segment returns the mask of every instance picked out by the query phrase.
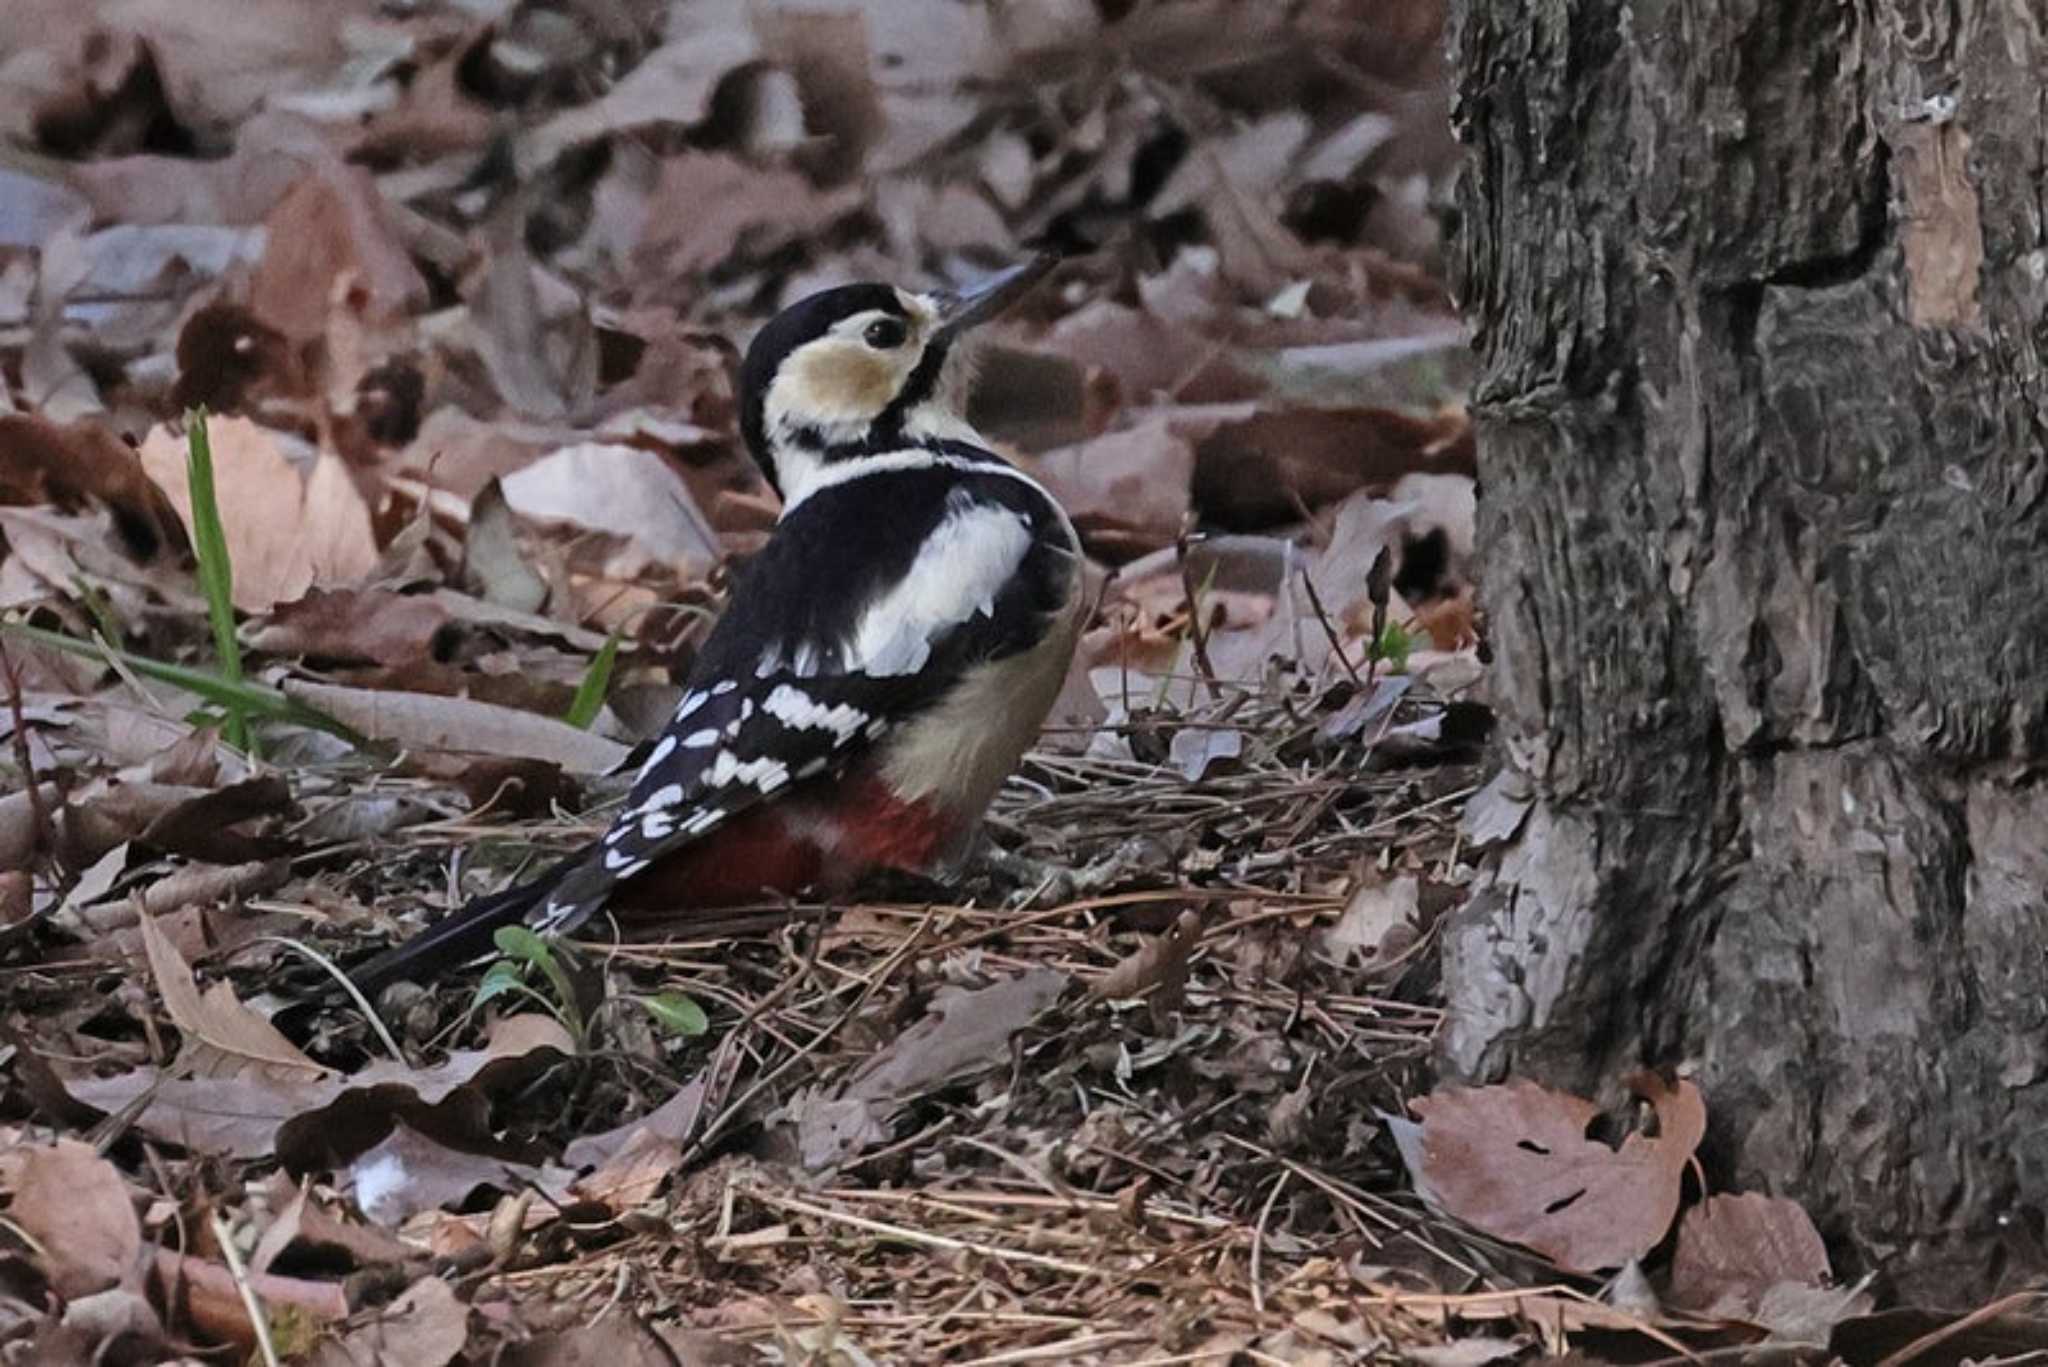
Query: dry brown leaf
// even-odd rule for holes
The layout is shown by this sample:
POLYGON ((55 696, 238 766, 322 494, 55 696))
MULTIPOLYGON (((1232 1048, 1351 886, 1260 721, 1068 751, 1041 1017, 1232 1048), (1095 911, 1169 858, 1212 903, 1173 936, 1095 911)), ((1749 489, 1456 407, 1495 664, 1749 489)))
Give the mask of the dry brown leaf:
POLYGON ((1324 935, 1324 950, 1341 964, 1356 962, 1369 965, 1377 962, 1389 935, 1401 927, 1412 925, 1418 916, 1419 879, 1409 874, 1389 880, 1369 871, 1362 875, 1348 896, 1343 913, 1324 935))
MULTIPOLYGON (((242 417, 221 417, 208 424, 215 471, 216 496, 229 550, 235 605, 246 612, 267 612, 280 602, 299 598, 310 586, 347 585, 373 572, 379 557, 368 511, 339 459, 326 453, 313 458, 311 476, 304 478, 282 451, 278 435, 242 417)), ((151 430, 139 449, 144 469, 168 497, 189 530, 191 515, 187 475, 187 442, 184 434, 159 425, 151 430)))
POLYGON ((60 1138, 54 1145, 25 1148, 7 1174, 14 1190, 6 1218, 33 1240, 53 1290, 68 1300, 132 1281, 140 1273, 141 1229, 129 1190, 116 1168, 86 1143, 60 1138))
POLYGON ((1155 419, 1045 454, 1032 463, 1032 469, 1062 503, 1097 554, 1116 562, 1173 544, 1186 526, 1195 461, 1194 448, 1163 419, 1155 419), (1104 528, 1117 532, 1113 545, 1102 546, 1104 528))
POLYGON ((346 304, 352 313, 373 324, 400 318, 425 304, 428 289, 391 221, 390 212, 373 179, 360 168, 326 164, 300 181, 267 216, 267 246, 250 284, 249 303, 258 320, 288 337, 302 342, 325 336, 331 311, 346 304))
POLYGON ((585 528, 629 537, 662 562, 699 574, 721 556, 718 537, 694 501, 687 485, 659 455, 631 446, 594 442, 565 447, 502 480, 504 496, 512 510, 524 518, 567 522, 585 528))
POLYGON ((263 1185, 264 1194, 277 1212, 250 1255, 249 1268, 256 1273, 267 1273, 279 1257, 291 1249, 340 1251, 358 1268, 412 1262, 419 1253, 382 1230, 341 1218, 315 1197, 307 1187, 293 1182, 286 1174, 277 1171, 263 1185))
POLYGON ((1588 1127, 1601 1113, 1595 1103, 1522 1081, 1481 1088, 1446 1088, 1410 1103, 1422 1123, 1421 1179, 1451 1214, 1492 1235, 1531 1247, 1571 1271, 1591 1272, 1643 1256, 1666 1235, 1677 1212, 1684 1169, 1705 1131, 1706 1110, 1696 1086, 1682 1079, 1674 1088, 1647 1071, 1629 1080, 1632 1090, 1655 1108, 1659 1134, 1630 1134, 1618 1149, 1586 1136, 1588 1127))
POLYGON ((844 1095, 864 1100, 900 1100, 969 1072, 1004 1062, 1006 1041, 1059 998, 1069 982, 1065 974, 1041 967, 977 990, 942 989, 934 997, 926 1016, 853 1072, 842 1089, 844 1095))
POLYGON ((470 1309, 440 1277, 426 1277, 414 1283, 389 1306, 339 1339, 323 1342, 315 1348, 308 1361, 315 1367, 445 1367, 460 1354, 467 1340, 470 1309))
POLYGON ((1191 328, 1176 325, 1151 313, 1106 299, 1092 301, 1057 321, 1035 344, 1041 348, 1115 377, 1120 393, 1133 404, 1148 404, 1160 398, 1177 399, 1184 384, 1223 349, 1191 328))
POLYGON ((718 154, 693 152, 664 160, 651 196, 646 233, 633 252, 635 270, 662 279, 688 278, 717 266, 742 249, 753 256, 762 256, 793 240, 811 237, 862 203, 857 187, 820 191, 801 175, 791 171, 763 171, 739 159, 718 154))
POLYGON ((178 334, 175 355, 179 374, 168 401, 178 412, 202 406, 215 413, 231 413, 249 406, 257 400, 304 387, 304 380, 288 340, 242 305, 216 300, 188 318, 178 334))
POLYGON ((110 510, 123 548, 139 562, 177 565, 190 555, 190 543, 176 507, 147 475, 135 452, 102 424, 88 419, 64 427, 34 414, 0 414, 0 504, 28 506, 45 503, 69 513, 94 504, 110 510))
POLYGON ((1189 958, 1201 939, 1201 917, 1196 911, 1182 911, 1172 926, 1160 935, 1147 937, 1139 949, 1124 958, 1090 988, 1090 997, 1097 1000, 1121 1000, 1142 996, 1157 990, 1156 997, 1167 999, 1160 1003, 1162 1010, 1179 1010, 1188 970, 1189 958))
POLYGON ((883 133, 888 122, 873 80, 866 16, 857 11, 808 10, 756 8, 751 14, 764 57, 794 76, 801 99, 805 128, 822 132, 816 143, 799 149, 798 160, 822 183, 840 183, 858 176, 868 150, 883 133))
POLYGON ((1422 419, 1387 408, 1274 408, 1218 424, 1197 439, 1193 497, 1204 518, 1227 528, 1250 530, 1297 521, 1302 507, 1316 509, 1365 489, 1383 489, 1416 472, 1475 475, 1466 446, 1445 439, 1456 430, 1469 430, 1469 418, 1461 414, 1422 419))
POLYGON ((424 748, 530 758, 555 763, 571 773, 603 773, 624 760, 627 747, 554 719, 510 708, 466 699, 396 691, 362 689, 287 680, 281 685, 288 696, 308 703, 369 737, 390 741, 408 748, 424 748))
POLYGON ((202 997, 190 968, 150 918, 145 917, 140 926, 148 960, 167 1014, 185 1037, 179 1065, 197 1075, 212 1078, 235 1075, 253 1066, 286 1078, 322 1078, 330 1072, 309 1058, 268 1021, 242 1005, 226 982, 215 983, 202 997))
POLYGON ((606 1164, 628 1150, 644 1134, 679 1145, 691 1134, 702 1114, 712 1078, 712 1069, 706 1069, 680 1088, 663 1104, 647 1114, 613 1129, 577 1138, 565 1147, 563 1157, 565 1162, 578 1167, 606 1164))
POLYGON ((587 1326, 561 1332, 537 1335, 522 1344, 508 1345, 496 1361, 503 1367, 747 1367, 761 1360, 747 1347, 675 1324, 645 1325, 634 1314, 612 1313, 587 1326))
MULTIPOLYGON (((159 1248, 155 1253, 152 1280, 159 1303, 174 1303, 202 1341, 237 1344, 247 1353, 254 1353, 258 1337, 249 1317, 242 1282, 225 1265, 159 1248)), ((315 1323, 343 1320, 350 1314, 347 1292, 342 1283, 266 1274, 248 1274, 245 1282, 259 1304, 275 1312, 294 1311, 315 1323)))
POLYGON ((348 1166, 346 1185, 357 1206, 368 1219, 387 1228, 396 1227, 415 1214, 459 1202, 481 1186, 507 1190, 534 1189, 559 1204, 574 1181, 573 1171, 553 1166, 538 1167, 495 1156, 452 1148, 400 1122, 375 1146, 357 1156, 348 1166))
POLYGON ((430 596, 397 593, 387 589, 311 590, 295 601, 278 605, 268 618, 244 634, 249 646, 267 654, 298 656, 326 664, 369 663, 396 665, 447 654, 435 645, 453 619, 446 608, 430 596))
POLYGON ((147 922, 189 907, 212 904, 228 898, 245 898, 271 892, 283 886, 293 876, 289 857, 224 866, 205 865, 183 868, 152 883, 142 890, 142 919, 147 922))
POLYGON ((1719 1318, 1753 1317, 1765 1295, 1781 1282, 1816 1287, 1826 1286, 1832 1275, 1826 1248, 1806 1212, 1796 1201, 1753 1193, 1715 1195, 1688 1210, 1680 1224, 1667 1294, 1674 1306, 1719 1318))
POLYGON ((295 1172, 318 1171, 342 1166, 385 1135, 396 1116, 418 1128, 462 1142, 488 1142, 488 1093, 517 1085, 573 1049, 560 1025, 549 1017, 521 1016, 497 1022, 485 1049, 456 1052, 441 1064, 421 1070, 383 1061, 347 1077, 299 1071, 248 1069, 227 1077, 168 1077, 151 1067, 105 1077, 70 1079, 64 1085, 73 1098, 106 1111, 117 1111, 145 1096, 150 1100, 135 1121, 146 1132, 200 1152, 245 1157, 274 1156, 295 1172))
POLYGON ((1065 974, 1043 967, 971 992, 949 987, 936 994, 925 1017, 869 1058, 830 1096, 813 1092, 792 1105, 804 1165, 815 1170, 828 1167, 887 1137, 886 1120, 902 1102, 977 1071, 1006 1062, 1009 1039, 1057 999, 1069 983, 1065 974))
POLYGON ((522 548, 520 532, 499 477, 492 476, 472 499, 461 567, 461 582, 482 600, 521 612, 538 612, 547 602, 551 591, 547 580, 530 564, 522 548))

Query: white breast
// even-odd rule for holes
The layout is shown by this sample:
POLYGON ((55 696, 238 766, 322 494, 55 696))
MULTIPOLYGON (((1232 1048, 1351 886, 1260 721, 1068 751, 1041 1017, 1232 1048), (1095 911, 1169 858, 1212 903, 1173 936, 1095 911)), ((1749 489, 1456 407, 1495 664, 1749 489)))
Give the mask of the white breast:
POLYGON ((893 792, 904 799, 930 801, 963 825, 976 821, 1037 736, 1064 683, 1082 623, 1083 597, 1077 592, 1034 647, 1015 655, 977 665, 965 674, 936 705, 887 739, 881 757, 882 776, 893 792))

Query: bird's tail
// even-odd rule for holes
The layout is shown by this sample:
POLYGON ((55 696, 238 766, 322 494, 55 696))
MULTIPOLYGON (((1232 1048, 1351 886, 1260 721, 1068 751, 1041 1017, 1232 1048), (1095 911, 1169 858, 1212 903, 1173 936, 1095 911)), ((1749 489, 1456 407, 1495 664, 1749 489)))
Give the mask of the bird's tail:
POLYGON ((475 899, 413 938, 382 953, 350 972, 351 981, 372 1001, 390 983, 408 979, 423 983, 443 970, 488 952, 497 929, 518 923, 557 886, 581 860, 580 853, 561 860, 538 876, 491 895, 475 899))

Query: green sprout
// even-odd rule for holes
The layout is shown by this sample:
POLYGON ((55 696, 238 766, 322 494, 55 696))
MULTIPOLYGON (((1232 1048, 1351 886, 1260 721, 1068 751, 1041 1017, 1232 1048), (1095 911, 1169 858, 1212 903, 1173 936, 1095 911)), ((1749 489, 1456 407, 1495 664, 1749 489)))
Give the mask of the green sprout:
MULTIPOLYGON (((477 989, 473 1004, 478 1007, 501 996, 525 996, 556 1019, 568 1033, 579 1053, 587 1050, 593 1017, 584 1014, 568 970, 570 952, 522 925, 500 927, 492 938, 502 957, 489 967, 477 989)), ((649 995, 634 994, 608 999, 598 1012, 620 1000, 638 1005, 661 1031, 691 1038, 705 1033, 710 1026, 699 1004, 681 993, 666 992, 649 995)))

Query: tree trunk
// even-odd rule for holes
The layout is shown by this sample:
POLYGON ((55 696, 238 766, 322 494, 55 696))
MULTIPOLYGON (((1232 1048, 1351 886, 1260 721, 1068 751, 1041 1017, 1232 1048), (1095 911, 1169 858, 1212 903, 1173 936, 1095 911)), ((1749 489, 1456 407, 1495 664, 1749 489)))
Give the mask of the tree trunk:
POLYGON ((1883 1267, 1899 1291, 1953 1297, 2040 1272, 2037 1203, 2048 1203, 2048 384, 2048 12, 2035 0, 1455 0, 1456 122, 1472 152, 1460 196, 1459 294, 1478 335, 1483 554, 1507 774, 1535 804, 1445 938, 1447 1070, 1471 1078, 1514 1072, 1588 1089, 1642 1062, 1692 1069, 1713 1114, 1705 1157, 1717 1184, 1801 1199, 1849 1269, 1883 1267))

